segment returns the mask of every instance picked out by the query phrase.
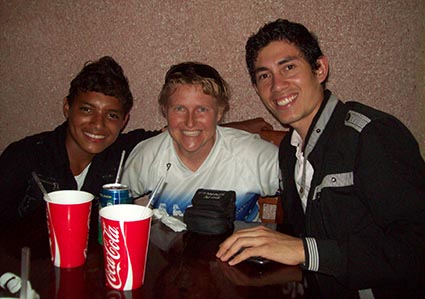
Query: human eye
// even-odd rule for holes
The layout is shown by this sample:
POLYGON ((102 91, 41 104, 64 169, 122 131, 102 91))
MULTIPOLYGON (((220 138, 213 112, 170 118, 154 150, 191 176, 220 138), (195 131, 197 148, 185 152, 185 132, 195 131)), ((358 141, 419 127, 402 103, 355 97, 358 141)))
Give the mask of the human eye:
POLYGON ((83 112, 83 113, 87 113, 87 114, 92 112, 92 111, 91 107, 85 106, 81 106, 80 108, 79 106, 79 110, 83 112))
POLYGON ((175 106, 173 109, 174 111, 179 112, 183 112, 185 110, 183 106, 175 106))
POLYGON ((288 71, 295 69, 295 64, 288 64, 285 66, 285 70, 288 71))
POLYGON ((269 78, 270 76, 270 74, 266 72, 260 72, 262 73, 258 73, 257 76, 257 81, 263 81, 269 78))
POLYGON ((198 110, 200 112, 207 112, 210 110, 206 107, 199 107, 198 110))
POLYGON ((118 113, 113 112, 109 112, 108 115, 108 116, 110 119, 119 120, 121 117, 122 116, 118 113))

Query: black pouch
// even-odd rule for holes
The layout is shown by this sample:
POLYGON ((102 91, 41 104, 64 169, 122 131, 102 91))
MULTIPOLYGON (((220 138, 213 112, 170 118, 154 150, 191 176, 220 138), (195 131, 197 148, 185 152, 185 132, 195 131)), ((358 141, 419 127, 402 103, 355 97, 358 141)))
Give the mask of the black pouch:
POLYGON ((188 231, 197 232, 195 233, 214 235, 223 234, 233 232, 234 226, 236 193, 233 191, 224 191, 216 190, 198 189, 192 200, 192 206, 186 209, 184 215, 184 221, 187 225, 188 231))

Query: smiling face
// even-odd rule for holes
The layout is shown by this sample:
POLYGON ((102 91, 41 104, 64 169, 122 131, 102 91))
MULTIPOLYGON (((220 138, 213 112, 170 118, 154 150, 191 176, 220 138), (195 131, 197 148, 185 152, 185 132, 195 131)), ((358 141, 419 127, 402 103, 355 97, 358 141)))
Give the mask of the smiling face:
POLYGON ((66 140, 66 147, 70 160, 81 159, 92 159, 95 155, 100 153, 113 144, 124 127, 128 118, 124 111, 122 104, 117 98, 96 92, 87 92, 85 93, 79 93, 74 99, 71 106, 66 98, 63 107, 65 117, 68 119, 68 126, 66 140))
POLYGON ((166 106, 163 107, 168 123, 168 130, 173 140, 174 146, 178 155, 185 165, 192 170, 196 170, 208 156, 215 142, 217 125, 221 118, 223 111, 219 107, 215 98, 204 93, 200 85, 182 84, 177 84, 174 91, 169 97, 166 106))
POLYGON ((255 77, 256 83, 254 87, 257 93, 269 110, 279 119, 281 123, 292 126, 301 136, 304 140, 309 127, 323 100, 324 94, 321 84, 326 78, 328 70, 328 63, 327 58, 323 56, 317 60, 318 65, 318 69, 313 71, 310 65, 302 56, 301 52, 294 46, 285 41, 273 41, 259 51, 254 65, 255 69, 255 77))

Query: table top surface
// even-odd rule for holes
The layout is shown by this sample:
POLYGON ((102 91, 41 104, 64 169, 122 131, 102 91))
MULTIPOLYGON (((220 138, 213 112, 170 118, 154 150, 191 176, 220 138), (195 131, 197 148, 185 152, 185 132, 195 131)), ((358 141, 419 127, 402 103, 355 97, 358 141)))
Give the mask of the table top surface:
MULTIPOLYGON (((30 281, 34 290, 43 298, 187 298, 304 298, 304 293, 301 268, 297 267, 284 265, 272 262, 265 265, 258 265, 247 261, 232 267, 214 257, 219 245, 224 240, 225 236, 209 236, 186 232, 176 233, 158 221, 153 221, 151 231, 144 284, 141 288, 131 291, 119 291, 108 288, 105 283, 103 252, 103 247, 97 243, 96 234, 91 234, 88 245, 87 260, 83 266, 70 269, 63 269, 54 267, 51 261, 48 245, 47 230, 44 226, 37 228, 29 224, 25 227, 15 231, 8 231, 1 242, 0 251, 0 275, 6 272, 11 272, 20 276, 20 260, 22 246, 28 246, 31 250, 31 258, 30 281), (24 237, 22 232, 27 232, 24 237)), ((0 296, 8 295, 1 289, 0 296)))

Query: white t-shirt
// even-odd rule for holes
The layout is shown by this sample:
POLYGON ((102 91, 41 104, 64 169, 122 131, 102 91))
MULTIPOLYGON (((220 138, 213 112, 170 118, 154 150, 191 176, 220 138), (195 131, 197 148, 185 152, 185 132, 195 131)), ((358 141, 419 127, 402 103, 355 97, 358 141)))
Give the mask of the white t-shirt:
POLYGON ((74 177, 77 183, 77 190, 81 190, 81 189, 83 185, 87 174, 91 164, 90 162, 85 168, 79 175, 75 176, 74 177))
POLYGON ((136 197, 143 195, 153 190, 160 179, 166 172, 168 163, 172 163, 167 175, 165 185, 155 198, 154 203, 155 208, 161 207, 166 209, 170 215, 182 216, 186 208, 191 205, 191 200, 198 189, 209 189, 226 191, 231 190, 236 192, 236 220, 254 221, 258 219, 258 209, 257 200, 258 196, 275 195, 279 186, 278 148, 273 144, 261 139, 259 135, 251 134, 237 129, 222 127, 217 127, 216 141, 210 153, 199 169, 194 172, 187 168, 181 161, 177 155, 173 145, 173 140, 167 131, 150 139, 141 142, 134 148, 126 162, 122 179, 122 183, 128 185, 136 197))

